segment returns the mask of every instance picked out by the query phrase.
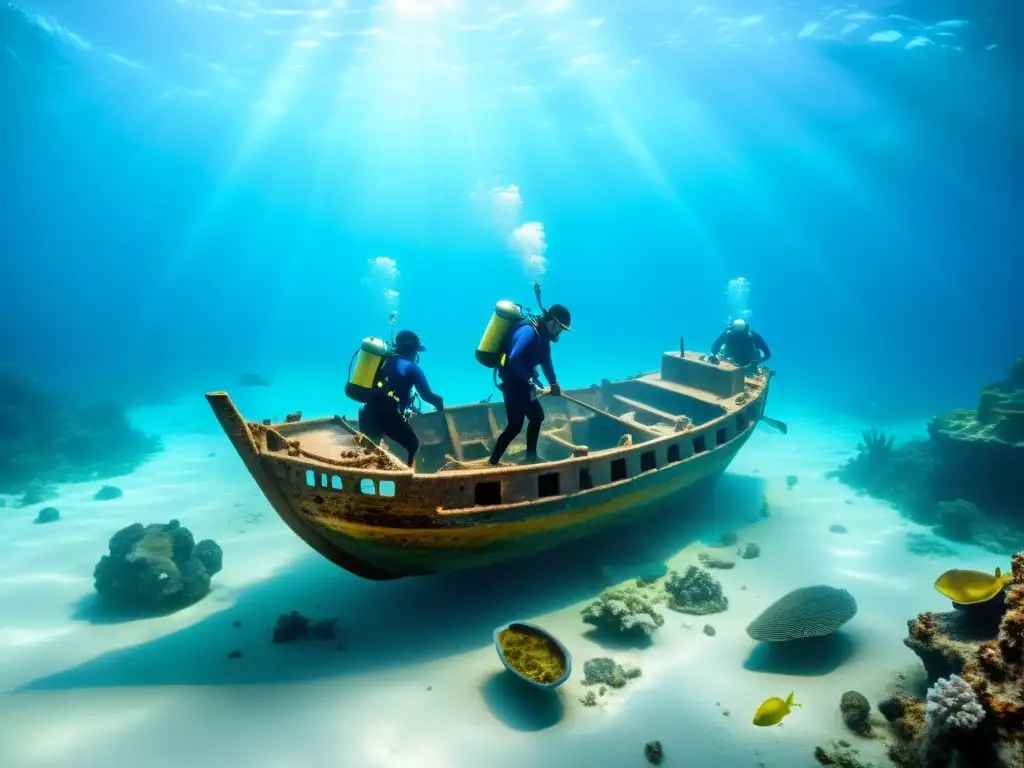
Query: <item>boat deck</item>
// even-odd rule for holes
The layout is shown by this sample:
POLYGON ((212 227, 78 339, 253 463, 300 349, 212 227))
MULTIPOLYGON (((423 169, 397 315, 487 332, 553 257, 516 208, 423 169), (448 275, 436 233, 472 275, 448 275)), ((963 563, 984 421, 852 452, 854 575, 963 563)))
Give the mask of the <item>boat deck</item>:
MULTIPOLYGON (((667 435, 691 431, 739 407, 744 400, 742 379, 720 394, 702 387, 665 379, 660 371, 613 383, 606 381, 586 389, 565 392, 566 397, 544 397, 542 402, 546 413, 539 448, 542 463, 597 454, 630 445, 638 445, 667 435)), ((421 441, 416 459, 415 474, 426 475, 484 468, 495 443, 507 423, 502 402, 486 402, 451 407, 443 413, 414 414, 410 422, 421 441)), ((284 444, 267 446, 271 452, 286 452, 344 467, 378 469, 411 474, 404 460, 406 451, 385 438, 378 447, 359 434, 357 422, 337 417, 272 426, 284 440, 284 444)), ((525 429, 510 447, 502 464, 517 465, 525 459, 525 429)), ((748 389, 759 385, 747 382, 748 389)), ((682 363, 692 367, 692 360, 682 363)))

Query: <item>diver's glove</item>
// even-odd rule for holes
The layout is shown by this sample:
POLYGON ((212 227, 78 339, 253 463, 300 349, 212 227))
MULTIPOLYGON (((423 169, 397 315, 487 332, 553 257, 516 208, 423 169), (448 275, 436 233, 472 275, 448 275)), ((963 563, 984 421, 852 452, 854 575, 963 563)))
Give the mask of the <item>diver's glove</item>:
POLYGON ((548 393, 553 396, 560 396, 562 392, 561 393, 561 388, 558 382, 553 382, 549 388, 548 393))

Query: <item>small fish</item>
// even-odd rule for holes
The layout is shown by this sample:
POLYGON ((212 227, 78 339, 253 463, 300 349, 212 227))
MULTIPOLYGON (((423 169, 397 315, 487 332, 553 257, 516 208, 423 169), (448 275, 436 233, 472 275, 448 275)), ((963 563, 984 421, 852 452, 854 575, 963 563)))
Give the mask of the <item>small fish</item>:
POLYGON ((996 597, 1013 579, 1012 574, 1003 575, 997 566, 994 575, 979 571, 954 569, 945 572, 937 579, 934 586, 941 593, 958 604, 972 604, 986 602, 996 597))
POLYGON ((791 692, 786 700, 776 697, 772 697, 764 701, 757 710, 752 721, 754 725, 765 727, 777 725, 782 725, 783 718, 790 713, 793 706, 803 706, 793 701, 795 691, 791 692))

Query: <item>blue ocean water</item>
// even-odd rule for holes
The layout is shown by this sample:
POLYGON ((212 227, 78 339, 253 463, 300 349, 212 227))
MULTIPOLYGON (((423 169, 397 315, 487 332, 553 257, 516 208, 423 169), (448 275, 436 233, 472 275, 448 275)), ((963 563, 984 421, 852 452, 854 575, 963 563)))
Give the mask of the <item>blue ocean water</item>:
MULTIPOLYGON (((936 411, 977 405, 980 386, 1002 378, 1022 350, 1018 312, 1024 275, 1021 8, 1016 2, 666 2, 662 0, 216 0, 28 0, 4 4, 0 77, 0 360, 75 405, 106 399, 126 408, 133 424, 163 440, 163 450, 117 484, 189 482, 188 504, 243 503, 278 521, 247 477, 229 490, 218 482, 243 472, 201 396, 224 388, 253 421, 301 409, 307 417, 356 412, 343 390, 351 358, 363 337, 413 328, 428 348, 420 360, 432 386, 449 403, 475 402, 493 394, 491 376, 472 357, 496 301, 504 298, 535 307, 532 285, 540 280, 545 301, 570 307, 573 329, 554 349, 561 385, 574 388, 657 369, 666 350, 706 351, 731 317, 742 310, 770 345, 775 376, 770 413, 808 431, 832 423, 855 443, 862 425, 922 425, 936 411), (144 474, 217 452, 208 483, 201 466, 144 474), (242 387, 244 374, 265 376, 271 387, 242 387), (741 308, 730 303, 730 284, 747 287, 741 308)), ((724 499, 759 499, 776 444, 760 432, 727 481, 724 499)), ((422 584, 402 593, 369 624, 384 636, 421 599, 448 615, 436 593, 422 584)), ((402 759, 333 757, 330 765, 483 765, 418 755, 402 759)), ((176 668, 139 684, 212 685, 239 681, 176 668)), ((370 671, 421 659, 391 638, 365 666, 370 671)), ((83 686, 126 685, 116 657, 84 671, 83 686)), ((281 578, 330 590, 330 566, 306 562, 281 578)), ((281 749, 279 765, 308 765, 320 752, 281 749)), ((88 655, 40 666, 39 680, 76 668, 88 655)), ((89 516, 90 536, 104 542, 120 526, 89 516)), ((522 609, 555 610, 534 584, 522 609)), ((16 764, 76 765, 71 757, 25 757, 16 764)), ((465 601, 492 599, 459 582, 447 585, 465 601)), ((824 472, 843 458, 818 441, 824 472)), ((318 678, 317 661, 310 660, 289 682, 318 678)), ((380 595, 363 592, 355 603, 370 615, 380 595)), ((268 665, 245 683, 280 683, 268 665)), ((476 641, 445 640, 443 651, 468 652, 476 641)), ((38 593, 25 586, 2 602, 10 606, 38 593)), ((448 616, 455 632, 477 623, 461 614, 448 616)), ((92 496, 71 486, 53 504, 92 496)), ((562 564, 559 579, 591 583, 562 564)), ((86 580, 98 553, 82 554, 86 580)), ((303 551, 281 525, 274 535, 303 551)), ((486 621, 514 618, 495 608, 486 621)))

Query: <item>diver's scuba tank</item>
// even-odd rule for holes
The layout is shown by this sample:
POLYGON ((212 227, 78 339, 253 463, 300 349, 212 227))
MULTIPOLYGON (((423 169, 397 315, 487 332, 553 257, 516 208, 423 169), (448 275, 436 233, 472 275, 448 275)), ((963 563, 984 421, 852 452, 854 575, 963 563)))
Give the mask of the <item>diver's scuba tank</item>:
POLYGON ((385 359, 390 353, 387 343, 381 339, 374 337, 363 338, 359 351, 353 357, 354 365, 350 363, 349 378, 345 387, 346 396, 360 403, 368 403, 376 388, 382 385, 378 375, 385 359))
POLYGON ((522 309, 511 301, 503 300, 497 303, 491 318, 475 353, 477 361, 488 368, 499 368, 506 341, 510 333, 524 317, 522 309))

